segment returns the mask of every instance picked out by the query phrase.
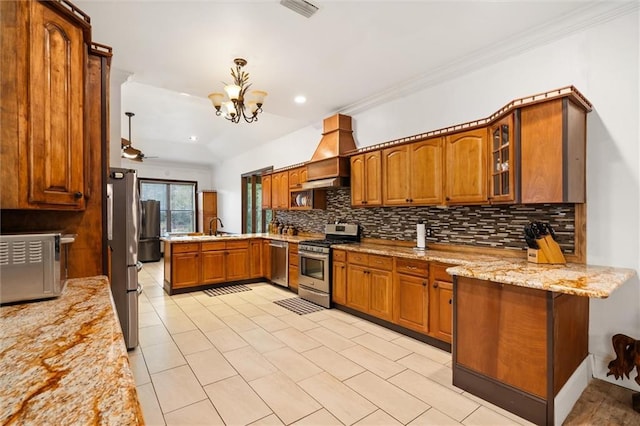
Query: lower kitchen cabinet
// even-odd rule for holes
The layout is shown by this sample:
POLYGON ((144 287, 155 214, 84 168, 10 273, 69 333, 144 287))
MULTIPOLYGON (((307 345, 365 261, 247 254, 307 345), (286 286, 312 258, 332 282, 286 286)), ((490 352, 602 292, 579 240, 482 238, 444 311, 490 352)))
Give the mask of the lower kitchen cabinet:
POLYGON ((250 278, 258 278, 264 276, 263 269, 263 256, 262 252, 263 248, 263 244, 262 240, 258 239, 254 239, 250 241, 250 278))
POLYGON ((400 258, 396 258, 396 273, 394 277, 394 293, 393 297, 394 303, 393 318, 395 323, 406 328, 426 334, 429 330, 429 284, 428 280, 429 270, 427 262, 400 258))
POLYGON ((200 271, 201 267, 200 256, 200 243, 187 243, 183 244, 165 244, 165 283, 168 279, 174 288, 184 288, 198 285, 200 281, 200 271))
POLYGON ((347 258, 346 306, 388 321, 392 320, 393 311, 392 304, 392 277, 393 261, 391 257, 364 254, 355 252, 348 252, 347 258))
POLYGON ((456 276, 454 286, 454 309, 453 384, 526 419, 537 424, 554 424, 554 400, 564 385, 588 355, 589 298, 497 283, 489 281, 456 276))
POLYGON ((271 280, 271 255, 270 240, 266 239, 262 241, 262 255, 263 275, 266 279, 271 280))
POLYGON ((288 280, 289 288, 297 293, 299 281, 299 267, 298 248, 298 244, 296 243, 289 242, 288 247, 289 269, 289 276, 288 280))
POLYGON ((429 334, 433 337, 451 343, 452 341, 452 334, 453 290, 452 277, 446 273, 446 268, 454 265, 432 263, 430 266, 429 295, 429 334))
POLYGON ((249 240, 240 240, 238 241, 210 241, 199 243, 177 243, 165 242, 165 258, 164 263, 165 267, 164 288, 169 294, 173 294, 175 289, 184 289, 244 280, 250 278, 249 245, 249 240))
POLYGON ((342 250, 334 250, 332 253, 333 260, 332 265, 332 301, 337 304, 346 305, 346 286, 347 280, 346 257, 346 252, 342 250))

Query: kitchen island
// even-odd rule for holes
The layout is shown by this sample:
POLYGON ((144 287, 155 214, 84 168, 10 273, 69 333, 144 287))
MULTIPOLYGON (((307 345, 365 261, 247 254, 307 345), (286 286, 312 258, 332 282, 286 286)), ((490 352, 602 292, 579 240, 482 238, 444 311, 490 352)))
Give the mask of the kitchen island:
POLYGON ((99 276, 68 280, 60 298, 0 307, 0 423, 5 424, 77 424, 140 425, 144 422, 120 326, 112 299, 107 277, 99 276))

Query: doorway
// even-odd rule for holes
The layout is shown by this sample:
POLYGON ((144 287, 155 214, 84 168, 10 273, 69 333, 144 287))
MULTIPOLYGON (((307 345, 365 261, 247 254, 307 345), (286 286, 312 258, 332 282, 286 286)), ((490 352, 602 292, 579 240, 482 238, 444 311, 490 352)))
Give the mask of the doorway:
POLYGON ((262 174, 273 170, 273 166, 249 172, 241 175, 242 183, 242 233, 261 233, 266 232, 267 226, 265 225, 271 221, 273 213, 271 209, 262 209, 262 174))

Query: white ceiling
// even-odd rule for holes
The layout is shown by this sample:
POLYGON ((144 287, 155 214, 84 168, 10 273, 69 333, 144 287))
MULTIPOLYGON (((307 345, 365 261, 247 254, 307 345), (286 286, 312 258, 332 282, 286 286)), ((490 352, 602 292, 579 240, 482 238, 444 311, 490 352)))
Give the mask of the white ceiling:
POLYGON ((157 156, 164 161, 212 164, 309 125, 320 127, 323 119, 337 112, 352 114, 372 103, 387 100, 408 90, 428 86, 503 55, 513 54, 590 24, 610 14, 621 2, 495 0, 491 1, 381 1, 311 0, 320 10, 310 18, 305 18, 279 4, 279 0, 171 1, 86 0, 73 2, 91 17, 93 40, 113 47, 112 68, 132 74, 122 90, 122 137, 128 137, 127 111, 133 112, 131 134, 133 145, 149 156, 157 156), (233 124, 216 115, 206 95, 221 91, 223 83, 231 81, 230 70, 236 57, 245 57, 253 89, 263 89, 269 93, 258 123, 233 124), (307 104, 297 105, 292 101, 299 93, 307 97, 307 104), (198 142, 189 142, 190 135, 198 136, 198 142))

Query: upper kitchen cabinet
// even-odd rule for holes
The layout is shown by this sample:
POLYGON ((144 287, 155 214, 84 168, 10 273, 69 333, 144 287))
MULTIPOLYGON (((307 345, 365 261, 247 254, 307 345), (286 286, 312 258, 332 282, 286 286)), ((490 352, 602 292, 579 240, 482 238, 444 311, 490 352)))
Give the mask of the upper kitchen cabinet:
POLYGON ((352 156, 350 159, 351 177, 351 203, 353 207, 372 206, 380 206, 382 203, 381 170, 381 151, 378 150, 352 156))
POLYGON ((491 125, 489 129, 490 147, 490 179, 489 183, 490 187, 489 196, 491 203, 508 203, 513 202, 517 197, 516 193, 517 189, 515 177, 517 165, 514 158, 519 158, 516 152, 518 147, 514 138, 514 113, 503 118, 491 125))
POLYGON ((291 189, 300 189, 303 183, 307 181, 307 170, 306 166, 300 166, 302 167, 297 167, 288 171, 288 184, 291 189))
POLYGON ((282 172, 278 172, 271 175, 271 209, 288 209, 289 197, 289 186, 288 179, 289 175, 287 170, 282 172))
POLYGON ((2 1, 0 5, 2 32, 0 43, 2 53, 1 70, 3 83, 1 101, 1 145, 3 166, 0 173, 2 179, 0 200, 3 209, 29 209, 84 210, 86 205, 85 158, 85 80, 90 30, 89 17, 63 3, 31 1, 27 2, 12 2, 2 1))
POLYGON ((262 209, 272 209, 272 174, 266 174, 261 176, 262 198, 262 209))
POLYGON ((487 155, 487 127, 476 129, 449 135, 445 137, 446 176, 445 193, 446 204, 480 204, 488 202, 487 181, 488 174, 487 169, 488 160, 487 155))
POLYGON ((521 158, 520 170, 521 178, 521 200, 522 204, 533 203, 585 203, 586 113, 590 111, 590 105, 585 101, 579 102, 582 98, 568 96, 520 108, 521 125, 520 134, 521 158))
POLYGON ((437 137, 414 143, 387 148, 382 151, 383 199, 383 204, 387 206, 400 205, 432 205, 441 204, 443 199, 443 186, 442 182, 443 170, 443 157, 442 138, 437 137))

